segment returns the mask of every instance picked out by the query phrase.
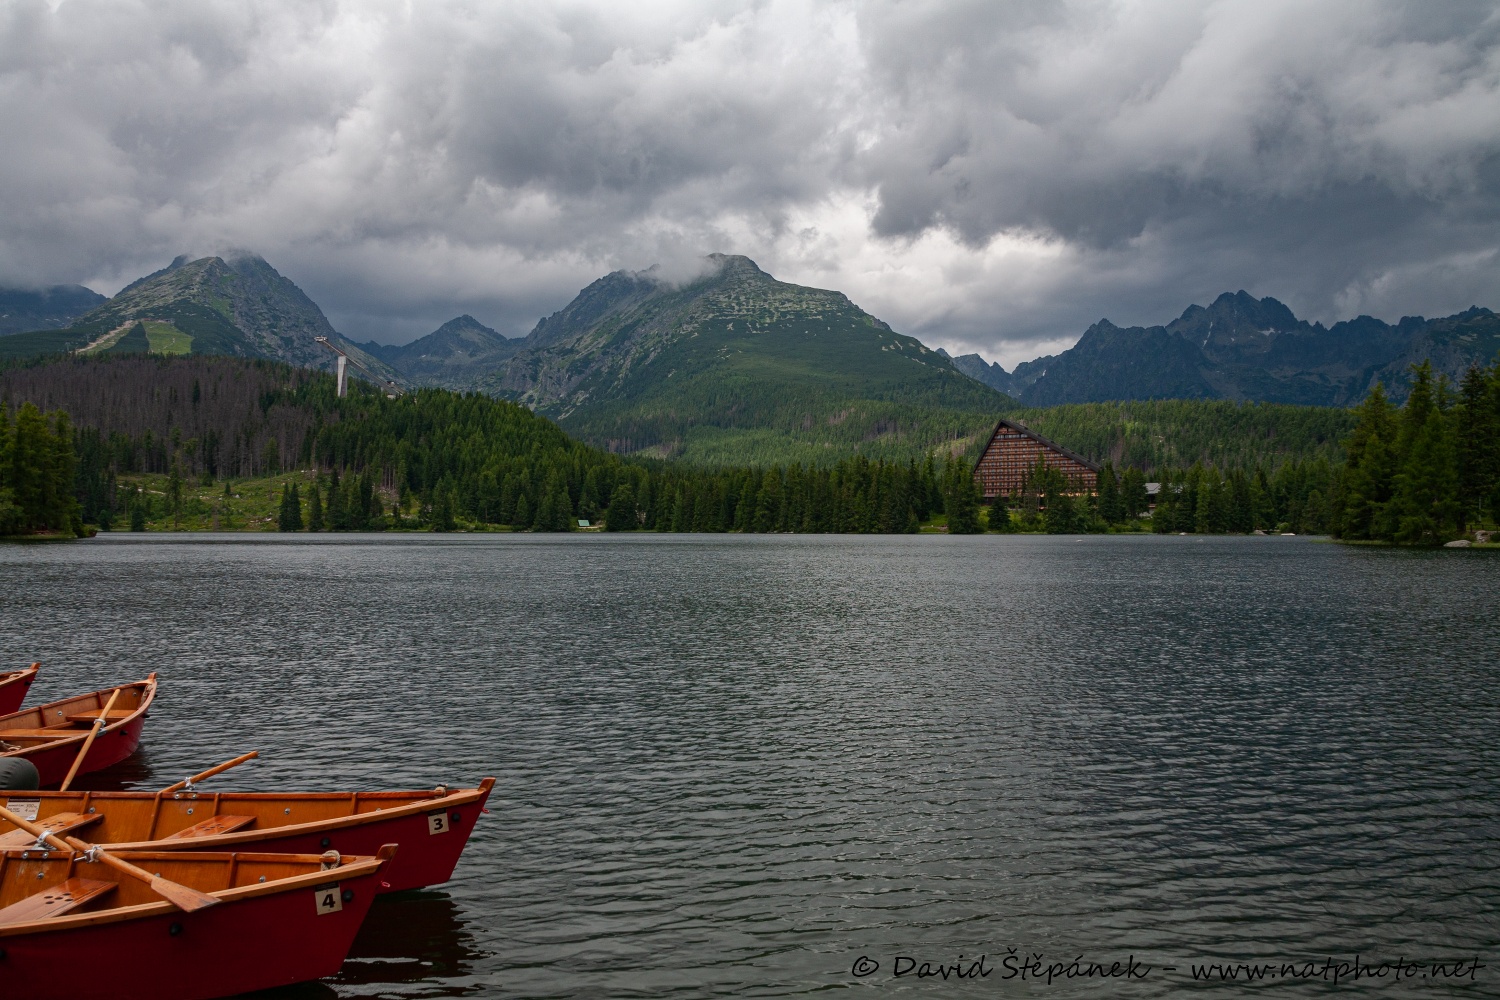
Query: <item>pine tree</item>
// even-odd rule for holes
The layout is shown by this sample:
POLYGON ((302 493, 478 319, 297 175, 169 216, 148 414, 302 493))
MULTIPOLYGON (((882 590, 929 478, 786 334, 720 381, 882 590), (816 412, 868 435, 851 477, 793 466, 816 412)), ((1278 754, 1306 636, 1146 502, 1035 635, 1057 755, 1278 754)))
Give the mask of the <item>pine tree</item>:
POLYGON ((611 532, 636 530, 638 526, 637 519, 638 512, 634 489, 630 482, 626 481, 615 486, 606 515, 605 528, 611 532))
POLYGON ((309 509, 307 527, 308 532, 321 532, 325 530, 325 523, 323 507, 319 483, 315 480, 309 492, 309 509))
POLYGON ((1434 384, 1430 361, 1413 367, 1414 383, 1406 404, 1402 409, 1398 439, 1399 470, 1396 474, 1391 505, 1394 516, 1394 540, 1408 544, 1437 544, 1456 529, 1458 481, 1447 417, 1440 405, 1447 386, 1434 384))
POLYGON ((775 531, 782 516, 783 499, 781 474, 778 468, 765 471, 755 495, 754 511, 751 521, 751 530, 762 533, 775 531))
POLYGON ((168 512, 172 516, 174 529, 181 527, 181 516, 183 508, 183 483, 180 462, 175 456, 171 466, 166 492, 168 512))
POLYGON ((1149 510, 1149 499, 1146 489, 1146 477, 1144 471, 1134 466, 1126 468, 1123 478, 1120 499, 1124 519, 1135 519, 1149 510))
POLYGON ((1494 516, 1493 498, 1500 484, 1500 362, 1491 374, 1477 367, 1470 367, 1461 384, 1461 401, 1456 412, 1458 503, 1461 531, 1469 522, 1480 523, 1494 516))
POLYGON ((953 458, 947 464, 945 477, 948 488, 943 502, 948 514, 948 530, 950 534, 975 534, 981 531, 978 514, 982 498, 978 485, 974 479, 971 466, 961 458, 953 458))
POLYGON ((297 532, 303 529, 301 506, 296 483, 284 484, 278 520, 278 530, 284 532, 297 532))
POLYGON ((1047 496, 1044 516, 1045 530, 1050 534, 1065 534, 1077 532, 1079 518, 1076 499, 1063 487, 1047 496))
POLYGON ((1097 509, 1099 517, 1107 524, 1116 524, 1125 520, 1124 507, 1118 483, 1112 462, 1106 462, 1098 477, 1097 509))
POLYGON ((329 530, 337 532, 350 530, 349 512, 346 504, 347 496, 337 468, 335 467, 331 472, 326 485, 327 496, 326 501, 326 518, 329 530))

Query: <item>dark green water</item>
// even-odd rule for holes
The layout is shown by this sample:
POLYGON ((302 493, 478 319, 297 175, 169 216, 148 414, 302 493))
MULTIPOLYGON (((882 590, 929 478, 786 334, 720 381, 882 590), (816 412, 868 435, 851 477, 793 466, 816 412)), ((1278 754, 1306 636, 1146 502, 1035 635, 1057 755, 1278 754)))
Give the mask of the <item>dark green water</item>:
POLYGON ((773 997, 849 987, 951 995, 1140 996, 1277 994, 1500 995, 1500 560, 1485 552, 1355 550, 1296 538, 596 537, 113 537, 84 544, 0 546, 0 650, 8 664, 44 661, 37 702, 159 671, 164 685, 140 754, 93 784, 155 787, 251 748, 267 754, 217 786, 266 789, 420 787, 498 777, 491 808, 450 885, 378 904, 341 977, 281 996, 773 997), (1354 960, 1474 959, 1486 966, 1463 977, 1327 981, 1194 987, 1193 962, 1354 960), (1145 979, 1005 980, 1008 951, 1018 960, 1136 962, 1145 979), (962 957, 994 971, 982 980, 895 978, 899 957, 950 965, 962 957), (868 977, 851 974, 861 955, 880 964, 868 977))

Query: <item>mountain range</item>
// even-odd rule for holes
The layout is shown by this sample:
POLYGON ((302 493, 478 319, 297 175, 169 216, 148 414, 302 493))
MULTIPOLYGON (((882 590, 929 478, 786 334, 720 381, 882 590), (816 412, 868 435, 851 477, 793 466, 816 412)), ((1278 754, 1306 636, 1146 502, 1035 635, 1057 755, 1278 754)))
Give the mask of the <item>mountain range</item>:
POLYGON ((974 354, 954 358, 899 333, 837 292, 778 281, 745 256, 713 254, 690 280, 668 280, 655 269, 605 274, 522 338, 507 338, 467 314, 404 346, 358 343, 336 332, 320 309, 298 286, 252 253, 180 258, 106 299, 80 286, 0 291, 0 358, 69 351, 222 354, 329 369, 334 357, 316 338, 327 338, 380 379, 484 393, 521 402, 591 443, 622 453, 681 458, 707 464, 834 460, 851 453, 898 458, 972 446, 1000 414, 1017 408, 1120 400, 1209 399, 1344 407, 1358 402, 1378 380, 1400 401, 1407 394, 1408 366, 1427 358, 1451 378, 1500 354, 1500 316, 1478 307, 1442 319, 1408 317, 1393 325, 1364 315, 1329 327, 1300 320, 1281 302, 1240 292, 1221 295, 1207 307, 1193 305, 1167 325, 1123 328, 1100 319, 1068 350, 1005 369, 974 354))
POLYGON ((1163 326, 1121 328, 1103 319, 1089 328, 1075 346, 1059 354, 1020 364, 1011 373, 973 353, 953 359, 958 370, 1031 406, 1144 399, 1225 399, 1326 406, 1350 406, 1361 400, 1380 381, 1396 401, 1404 400, 1410 385, 1409 367, 1426 359, 1456 382, 1470 365, 1489 365, 1500 352, 1500 316, 1478 306, 1445 318, 1405 317, 1395 326, 1365 315, 1327 327, 1298 319, 1287 306, 1271 297, 1259 299, 1241 291, 1220 295, 1209 307, 1191 305, 1179 318, 1163 326))

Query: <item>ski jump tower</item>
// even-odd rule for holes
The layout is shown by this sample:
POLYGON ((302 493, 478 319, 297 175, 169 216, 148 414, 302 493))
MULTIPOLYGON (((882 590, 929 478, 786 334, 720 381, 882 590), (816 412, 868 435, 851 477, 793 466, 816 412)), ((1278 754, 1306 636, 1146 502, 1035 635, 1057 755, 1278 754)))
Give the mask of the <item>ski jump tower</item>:
POLYGON ((346 354, 342 349, 330 342, 327 337, 318 336, 313 339, 337 355, 336 364, 337 396, 341 398, 347 394, 347 369, 351 363, 374 383, 383 387, 388 397, 394 399, 404 391, 392 380, 380 378, 363 365, 346 354))

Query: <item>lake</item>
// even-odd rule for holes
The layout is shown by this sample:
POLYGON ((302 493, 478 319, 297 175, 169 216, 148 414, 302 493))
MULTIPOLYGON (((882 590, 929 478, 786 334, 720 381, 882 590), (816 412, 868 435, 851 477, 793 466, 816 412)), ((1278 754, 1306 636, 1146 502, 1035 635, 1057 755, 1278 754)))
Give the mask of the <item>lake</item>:
POLYGON ((1304 991, 1436 995, 1500 995, 1500 567, 1492 552, 1355 549, 1302 538, 827 536, 115 536, 80 543, 0 545, 0 645, 7 667, 42 660, 34 703, 159 671, 163 684, 140 754, 85 786, 155 788, 252 748, 265 756, 208 783, 207 789, 373 789, 498 781, 490 806, 450 885, 379 901, 340 977, 276 996, 694 997, 782 996, 850 986, 968 997, 1017 993, 1064 997, 1242 995, 1244 983, 1193 987, 1194 966, 1269 962, 1304 991), (1356 957, 1387 975, 1356 980, 1338 966, 1356 957))

